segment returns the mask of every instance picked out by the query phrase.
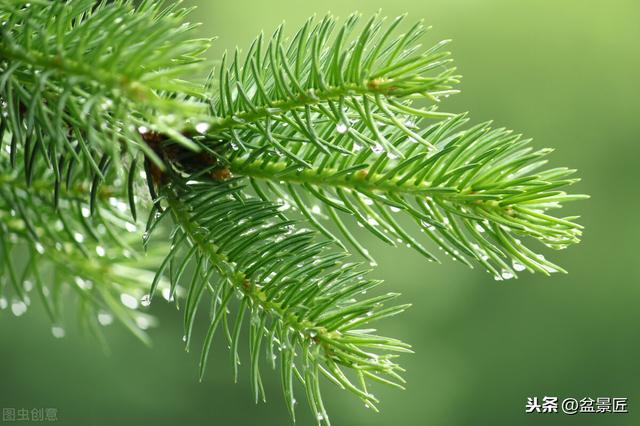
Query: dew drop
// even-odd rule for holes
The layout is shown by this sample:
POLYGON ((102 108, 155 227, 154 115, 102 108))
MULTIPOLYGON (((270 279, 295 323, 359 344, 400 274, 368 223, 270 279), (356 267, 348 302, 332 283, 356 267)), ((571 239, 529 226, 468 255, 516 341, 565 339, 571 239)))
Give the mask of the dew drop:
POLYGON ((414 121, 410 119, 407 119, 404 124, 407 128, 416 128, 418 127, 414 121))
POLYGON ((501 272, 501 276, 504 280, 508 280, 514 278, 514 276, 515 276, 513 272, 507 269, 503 269, 501 272))
POLYGON ((485 230, 481 225, 477 224, 476 223, 475 228, 479 233, 484 233, 485 231, 485 230))
POLYGON ((123 293, 120 296, 121 303, 128 308, 133 309, 137 309, 138 307, 138 300, 133 296, 129 294, 123 293))
POLYGON ((166 287, 162 289, 162 295, 164 299, 168 301, 172 301, 173 299, 172 295, 171 294, 171 289, 168 287, 166 287))
POLYGON ((74 234, 74 238, 78 243, 82 243, 84 240, 84 235, 78 232, 75 232, 74 234))
POLYGON ((380 144, 375 144, 375 145, 371 147, 372 152, 377 155, 381 154, 384 150, 383 146, 380 144))
POLYGON ((80 277, 76 277, 75 280, 74 280, 77 286, 84 290, 91 290, 93 286, 93 283, 90 281, 85 280, 80 277))
POLYGON ((103 257, 105 256, 106 252, 103 246, 98 245, 95 250, 98 256, 103 257))
POLYGON ((113 323, 113 317, 109 312, 105 311, 100 311, 97 316, 98 321, 100 325, 105 326, 107 326, 113 323))
POLYGON ((204 134, 209 128, 210 127, 208 123, 204 122, 199 122, 201 123, 196 124, 195 128, 198 133, 204 134))
POLYGON ((426 221, 422 220, 421 222, 422 226, 426 228, 426 229, 430 231, 434 231, 435 230, 435 226, 431 224, 426 221))
POLYGON ((11 310, 13 314, 17 317, 18 317, 24 314, 27 310, 27 305, 22 301, 16 300, 12 302, 11 306, 11 310))
POLYGON ((7 308, 8 306, 8 302, 6 298, 4 297, 0 297, 0 309, 3 310, 7 308))
POLYGON ((151 321, 147 317, 143 315, 140 315, 135 318, 136 324, 141 330, 144 330, 148 329, 151 325, 151 321))
POLYGON ((516 261, 513 261, 512 264, 514 270, 520 272, 525 270, 526 268, 524 265, 516 261))
POLYGON ((149 129, 145 126, 139 126, 138 128, 138 132, 141 134, 145 134, 148 133, 149 129))
POLYGON ((107 98, 106 97, 100 106, 103 110, 107 110, 111 108, 113 106, 113 102, 111 99, 107 98))
POLYGON ((38 253, 40 254, 44 254, 45 250, 42 244, 38 242, 35 243, 35 248, 38 253))
POLYGON ((348 130, 348 126, 344 123, 341 122, 336 125, 336 130, 339 134, 343 134, 347 132, 348 130))
POLYGON ((285 211, 290 209, 291 207, 291 205, 285 200, 280 199, 277 201, 281 204, 279 208, 278 206, 278 211, 285 211))
POLYGON ((81 209, 81 213, 83 217, 88 218, 90 215, 90 209, 86 207, 82 207, 81 209))
POLYGON ((147 307, 150 306, 151 302, 151 296, 148 294, 145 295, 141 297, 143 298, 140 299, 140 303, 143 307, 147 307))
POLYGON ((125 227, 128 232, 132 232, 132 233, 136 231, 137 229, 136 225, 132 223, 127 222, 125 225, 125 227))
POLYGON ((319 205, 315 205, 311 208, 311 212, 314 214, 319 214, 321 213, 321 209, 319 205))
POLYGON ((65 335, 65 329, 62 327, 58 325, 53 325, 51 329, 52 335, 56 338, 63 338, 65 335))

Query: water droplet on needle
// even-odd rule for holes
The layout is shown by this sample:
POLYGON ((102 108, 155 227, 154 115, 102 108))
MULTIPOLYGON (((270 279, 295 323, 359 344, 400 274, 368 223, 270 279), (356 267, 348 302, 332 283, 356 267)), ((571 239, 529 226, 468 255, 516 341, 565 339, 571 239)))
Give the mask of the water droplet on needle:
POLYGON ((150 306, 151 302, 151 297, 148 293, 141 298, 140 303, 143 307, 147 307, 150 306))

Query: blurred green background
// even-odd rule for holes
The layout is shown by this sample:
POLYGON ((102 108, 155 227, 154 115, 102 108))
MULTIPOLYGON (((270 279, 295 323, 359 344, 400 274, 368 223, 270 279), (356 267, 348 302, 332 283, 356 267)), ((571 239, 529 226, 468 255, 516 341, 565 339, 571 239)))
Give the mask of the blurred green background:
MULTIPOLYGON (((219 36, 211 52, 216 55, 237 45, 245 48, 261 28, 268 33, 284 19, 291 31, 310 15, 330 11, 342 17, 355 9, 368 15, 379 9, 391 17, 408 11, 410 20, 423 19, 434 27, 429 41, 448 38, 463 79, 462 92, 443 105, 450 111, 471 111, 475 122, 491 119, 534 138, 536 146, 554 146, 553 164, 578 168, 583 181, 574 189, 591 194, 593 199, 568 206, 571 213, 580 213, 586 230, 583 243, 564 252, 546 253, 570 271, 566 276, 525 275, 516 281, 495 282, 489 275, 446 260, 443 265, 430 264, 408 249, 390 249, 364 235, 379 257, 377 276, 386 280, 387 289, 403 292, 402 301, 415 304, 408 312, 381 325, 385 332, 413 344, 416 354, 403 357, 409 383, 406 391, 376 388, 382 403, 377 416, 353 397, 327 384, 324 389, 334 425, 640 425, 640 263, 637 259, 639 239, 640 117, 640 3, 636 0, 589 1, 559 0, 406 0, 246 1, 214 2, 202 0, 185 2, 199 5, 191 20, 204 22, 200 33, 219 36), (566 397, 629 397, 629 414, 603 415, 524 414, 525 397, 547 395, 566 397)), ((277 375, 266 370, 268 404, 254 405, 246 373, 234 386, 231 375, 231 364, 222 342, 215 348, 204 383, 197 383, 197 354, 182 351, 180 313, 157 302, 151 310, 160 317, 161 326, 151 332, 155 347, 147 349, 117 325, 106 330, 112 352, 106 356, 96 341, 70 328, 65 339, 55 340, 40 306, 19 318, 0 310, 0 405, 4 407, 57 407, 60 424, 79 425, 289 425, 277 375)), ((298 409, 300 426, 313 423, 303 402, 298 409)))

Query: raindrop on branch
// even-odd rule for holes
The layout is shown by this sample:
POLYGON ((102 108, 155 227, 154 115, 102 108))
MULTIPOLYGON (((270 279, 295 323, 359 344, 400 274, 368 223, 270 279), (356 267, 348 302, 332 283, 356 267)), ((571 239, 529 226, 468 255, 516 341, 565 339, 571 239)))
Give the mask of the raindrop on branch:
POLYGON ((196 124, 195 128, 198 133, 203 134, 210 128, 209 124, 205 122, 201 122, 197 124, 196 124))
POLYGON ((113 316, 108 312, 104 311, 100 311, 97 316, 98 322, 103 326, 107 326, 113 323, 113 316))
POLYGON ((514 276, 515 276, 513 272, 507 269, 503 269, 501 272, 501 275, 504 280, 508 280, 514 278, 514 276))
POLYGON ((171 293, 171 289, 170 287, 166 287, 162 289, 162 295, 165 300, 169 301, 173 301, 173 297, 171 293))
POLYGON ((524 265, 516 261, 513 261, 512 264, 514 270, 520 272, 525 270, 526 268, 524 265))
POLYGON ((143 307, 147 307, 150 306, 151 302, 151 296, 148 294, 145 295, 141 297, 143 298, 140 299, 140 303, 143 307))
POLYGON ((135 318, 136 324, 141 330, 145 330, 149 328, 151 325, 151 321, 146 316, 140 315, 139 316, 135 318))
POLYGON ((65 335, 65 329, 62 327, 58 325, 53 325, 51 329, 52 335, 56 338, 63 338, 65 335))
POLYGON ((24 314, 27 310, 27 305, 22 301, 16 300, 12 302, 11 306, 11 310, 13 314, 17 317, 18 317, 24 314))
POLYGON ((133 309, 137 309, 138 307, 138 300, 133 296, 129 294, 123 293, 120 296, 121 303, 128 308, 133 309))

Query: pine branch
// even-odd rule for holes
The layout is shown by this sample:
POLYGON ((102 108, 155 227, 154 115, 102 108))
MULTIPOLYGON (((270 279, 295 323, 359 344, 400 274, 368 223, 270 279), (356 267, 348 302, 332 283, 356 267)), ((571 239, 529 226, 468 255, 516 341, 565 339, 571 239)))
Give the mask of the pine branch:
MULTIPOLYGON (((68 302, 69 294, 74 295, 78 305, 79 323, 103 341, 101 326, 109 325, 116 318, 146 344, 150 341, 144 330, 156 322, 153 318, 137 309, 141 298, 153 277, 152 269, 157 263, 162 244, 148 254, 144 260, 134 248, 136 225, 127 217, 126 204, 116 201, 115 192, 105 191, 98 197, 96 211, 92 216, 86 199, 89 189, 71 188, 59 197, 57 206, 52 203, 50 183, 52 175, 44 171, 42 180, 34 181, 28 186, 16 176, 20 170, 14 170, 14 174, 0 175, 0 247, 1 252, 0 275, 7 279, 0 284, 0 309, 10 306, 14 315, 21 316, 31 303, 29 292, 35 289, 52 322, 52 332, 55 337, 64 337, 64 307, 68 302)), ((0 155, 0 170, 10 170, 8 155, 0 155)), ((162 288, 168 288, 163 280, 162 288)))
POLYGON ((354 39, 348 39, 358 20, 354 15, 331 37, 336 21, 329 16, 317 24, 310 20, 287 44, 279 27, 265 49, 260 35, 240 62, 238 50, 228 68, 224 57, 211 103, 213 118, 202 145, 215 149, 228 141, 232 149, 222 160, 233 175, 252 177, 253 187, 265 200, 280 199, 285 206, 295 206, 322 234, 344 246, 343 240, 335 235, 321 218, 328 216, 346 240, 374 264, 374 259, 343 222, 340 212, 346 213, 380 239, 392 245, 402 242, 432 260, 438 260, 397 217, 400 211, 452 258, 472 266, 468 258, 476 260, 498 280, 513 278, 524 269, 547 274, 564 270, 518 240, 529 236, 556 250, 578 241, 582 227, 573 222, 575 217, 555 217, 548 211, 585 196, 568 194, 560 189, 578 181, 569 177, 574 171, 562 168, 540 171, 550 150, 531 151, 528 141, 503 129, 491 129, 487 123, 465 129, 466 116, 437 112, 435 105, 425 109, 411 105, 414 97, 435 101, 452 93, 451 84, 457 81, 448 65, 448 52, 440 52, 443 42, 420 54, 418 47, 424 29, 419 23, 403 35, 395 36, 401 17, 385 28, 382 20, 374 16, 354 39))
POLYGON ((403 156, 380 132, 380 123, 373 118, 380 110, 384 113, 383 122, 389 121, 408 136, 422 140, 418 134, 398 119, 397 114, 405 115, 406 110, 417 116, 432 118, 447 117, 451 115, 437 112, 435 106, 415 109, 402 102, 416 96, 437 102, 440 97, 455 93, 450 86, 458 81, 454 68, 446 68, 450 62, 449 53, 439 51, 447 42, 442 42, 423 52, 418 52, 418 42, 426 29, 420 24, 414 25, 405 35, 394 35, 403 18, 398 18, 385 29, 381 18, 374 17, 365 25, 359 36, 350 39, 358 21, 357 15, 352 15, 332 38, 336 23, 330 15, 317 24, 310 19, 288 44, 284 39, 282 26, 278 28, 265 48, 262 35, 253 43, 242 61, 237 50, 230 65, 226 68, 227 56, 223 57, 218 75, 212 74, 210 84, 214 89, 210 100, 212 119, 207 133, 212 138, 229 141, 241 148, 256 148, 260 154, 268 153, 267 146, 278 155, 284 155, 303 166, 310 166, 298 151, 347 154, 351 151, 335 143, 335 130, 357 143, 389 150, 403 156), (353 120, 362 120, 362 126, 352 126, 353 120))
POLYGON ((68 154, 91 165, 95 173, 101 175, 100 160, 107 157, 120 166, 123 149, 134 154, 140 149, 157 161, 139 135, 139 128, 158 128, 190 148, 196 148, 194 144, 171 127, 203 112, 203 105, 186 97, 197 94, 200 85, 179 79, 202 67, 200 55, 208 46, 209 40, 190 39, 194 26, 180 23, 188 11, 175 6, 163 7, 161 2, 146 2, 134 9, 132 1, 99 2, 84 0, 65 2, 2 0, 0 4, 0 17, 4 24, 0 31, 0 90, 6 115, 2 125, 12 134, 12 159, 20 145, 37 142, 51 157, 68 154))
POLYGON ((237 378, 239 360, 238 341, 244 318, 248 318, 251 381, 257 401, 263 391, 258 361, 264 340, 267 359, 274 367, 278 356, 288 408, 294 416, 293 374, 304 384, 311 407, 320 423, 329 423, 319 389, 320 372, 342 388, 350 390, 372 408, 377 401, 367 390, 364 379, 372 379, 401 387, 400 367, 393 362, 394 355, 383 352, 406 352, 410 347, 394 339, 373 335, 366 328, 371 322, 399 313, 408 306, 383 308, 382 303, 398 296, 394 293, 357 300, 353 298, 379 285, 379 281, 367 279, 358 264, 346 263, 346 253, 329 249, 327 242, 315 242, 315 232, 303 229, 296 230, 294 222, 277 219, 277 205, 246 197, 240 184, 234 180, 220 183, 207 179, 181 178, 174 176, 163 187, 161 194, 169 209, 157 221, 170 214, 177 226, 172 238, 172 249, 163 265, 175 262, 175 275, 169 273, 173 288, 177 287, 188 264, 193 270, 185 302, 185 343, 189 348, 198 307, 204 294, 211 293, 209 321, 210 325, 202 353, 200 367, 202 376, 216 329, 223 323, 232 353, 233 367, 237 378), (230 309, 238 310, 232 331, 229 327, 230 309), (343 369, 351 370, 359 380, 355 385, 343 369), (232 308, 234 295, 241 301, 232 308))
POLYGON ((563 248, 578 241, 582 227, 574 223, 570 217, 558 218, 550 215, 549 210, 560 207, 562 202, 585 198, 580 195, 569 195, 559 189, 579 181, 568 177, 575 171, 563 168, 538 171, 546 162, 544 158, 551 150, 534 151, 528 146, 530 141, 503 129, 491 129, 486 123, 469 129, 461 129, 466 119, 459 115, 456 119, 440 121, 421 132, 433 149, 407 138, 394 140, 395 147, 406 154, 404 161, 389 153, 363 149, 349 157, 328 156, 317 159, 311 168, 292 167, 294 162, 275 157, 270 160, 256 159, 250 154, 231 156, 229 168, 233 174, 251 177, 257 187, 264 187, 265 198, 278 197, 302 211, 305 216, 316 216, 319 228, 332 239, 339 240, 321 224, 324 210, 345 231, 347 240, 352 237, 341 223, 338 212, 345 212, 383 241, 393 245, 400 242, 414 248, 430 260, 436 260, 436 256, 424 246, 398 217, 401 212, 450 256, 471 266, 467 257, 477 260, 499 280, 511 278, 524 269, 546 273, 563 270, 520 242, 519 237, 531 237, 554 249, 563 248))
POLYGON ((468 116, 438 111, 438 101, 457 92, 452 86, 459 81, 443 42, 424 50, 420 44, 426 29, 418 23, 401 35, 402 17, 388 24, 377 15, 359 27, 355 14, 339 26, 333 17, 308 21, 289 41, 280 26, 268 42, 260 35, 244 55, 225 56, 206 82, 197 78, 209 40, 191 38, 195 26, 182 22, 189 10, 154 2, 68 0, 63 2, 0 0, 0 173, 0 310, 11 303, 15 315, 25 312, 33 279, 54 324, 53 333, 60 338, 65 291, 74 291, 85 315, 81 319, 97 330, 115 315, 140 338, 154 319, 136 308, 148 306, 156 293, 184 307, 185 344, 190 348, 198 318, 208 324, 200 362, 201 379, 218 328, 230 346, 234 375, 238 376, 242 327, 248 327, 250 379, 257 400, 264 395, 259 359, 263 353, 274 368, 278 357, 287 406, 294 416, 294 378, 301 383, 319 424, 330 424, 320 391, 320 375, 357 396, 373 409, 378 401, 367 388, 371 380, 403 388, 395 353, 408 352, 410 346, 367 329, 371 322, 401 313, 408 305, 383 307, 398 294, 361 295, 380 285, 359 262, 349 262, 347 246, 352 246, 374 266, 375 261, 344 220, 354 220, 389 245, 406 244, 433 261, 437 258, 421 240, 418 229, 454 259, 472 266, 473 259, 499 279, 507 279, 526 269, 546 274, 563 270, 526 245, 535 240, 555 250, 577 242, 583 229, 573 218, 551 214, 562 204, 585 196, 567 194, 564 188, 576 182, 569 168, 544 168, 549 150, 533 150, 529 140, 486 124, 467 126, 468 116), (147 214, 144 232, 138 219, 147 214))

